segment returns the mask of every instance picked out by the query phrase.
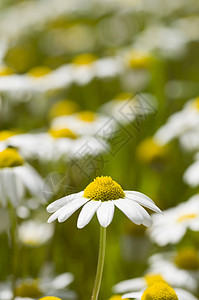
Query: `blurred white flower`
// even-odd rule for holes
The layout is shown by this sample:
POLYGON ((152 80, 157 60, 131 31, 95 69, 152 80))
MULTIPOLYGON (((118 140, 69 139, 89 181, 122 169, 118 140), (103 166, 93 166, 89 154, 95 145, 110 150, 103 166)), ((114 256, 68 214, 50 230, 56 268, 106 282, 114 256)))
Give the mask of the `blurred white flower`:
POLYGON ((22 243, 27 246, 40 246, 44 244, 49 241, 52 237, 54 232, 54 226, 50 226, 53 224, 47 224, 37 220, 29 220, 21 223, 18 229, 19 238, 22 243))
POLYGON ((59 222, 63 222, 69 218, 76 210, 83 206, 78 218, 77 227, 82 228, 90 222, 96 212, 100 224, 102 227, 106 227, 112 222, 115 206, 119 208, 131 221, 138 225, 142 224, 146 226, 151 226, 152 222, 150 216, 142 206, 142 205, 156 212, 161 212, 151 199, 141 193, 132 191, 124 191, 118 183, 112 180, 112 178, 108 176, 102 176, 96 178, 86 187, 84 191, 64 197, 51 203, 47 208, 47 211, 52 214, 48 221, 50 223, 57 219, 59 222))
POLYGON ((193 196, 187 201, 180 204, 173 208, 168 209, 163 212, 163 216, 159 217, 158 215, 152 215, 153 223, 153 227, 147 230, 147 232, 149 235, 150 239, 156 243, 160 246, 164 246, 170 243, 175 244, 179 242, 183 237, 188 229, 195 231, 199 231, 199 194, 193 196))
POLYGON ((23 158, 19 154, 14 148, 8 148, 0 152, 0 194, 1 204, 4 208, 9 200, 14 207, 18 206, 20 202, 24 196, 26 190, 32 195, 37 197, 42 198, 42 191, 43 181, 39 174, 31 166, 24 162, 23 158))
POLYGON ((198 152, 195 156, 195 162, 190 165, 185 172, 183 176, 184 183, 185 181, 189 186, 194 187, 198 186, 199 184, 199 154, 198 152))
POLYGON ((196 129, 199 125, 199 98, 194 98, 186 103, 181 111, 175 113, 171 116, 169 118, 166 124, 161 127, 157 132, 154 137, 157 142, 163 145, 171 141, 172 139, 177 138, 186 133, 196 129))
MULTIPOLYGON (((45 295, 48 296, 53 296, 55 293, 57 297, 68 299, 76 299, 76 293, 68 289, 68 285, 72 282, 74 278, 71 273, 63 273, 55 277, 43 277, 36 279, 30 279, 18 280, 16 284, 14 300, 35 300, 45 295)), ((0 300, 13 300, 13 295, 12 288, 10 283, 0 283, 0 300)))
POLYGON ((197 298, 187 291, 182 289, 176 288, 174 289, 171 287, 166 283, 161 282, 157 282, 152 285, 148 287, 145 291, 125 293, 122 297, 122 299, 127 298, 134 298, 138 300, 157 299, 163 299, 162 296, 163 294, 165 299, 174 300, 197 300, 197 298))
POLYGON ((183 287, 193 292, 196 292, 199 285, 199 252, 193 248, 184 248, 177 252, 173 252, 159 253, 155 254, 149 258, 149 272, 161 274, 167 281, 167 282, 173 286, 179 287, 183 287))
POLYGON ((156 111, 157 103, 156 99, 152 95, 144 93, 132 94, 127 92, 123 92, 115 96, 115 99, 111 100, 100 107, 99 110, 100 111, 107 115, 114 118, 117 122, 120 122, 124 124, 127 124, 136 120, 137 119, 146 117, 146 115, 155 113, 156 111))

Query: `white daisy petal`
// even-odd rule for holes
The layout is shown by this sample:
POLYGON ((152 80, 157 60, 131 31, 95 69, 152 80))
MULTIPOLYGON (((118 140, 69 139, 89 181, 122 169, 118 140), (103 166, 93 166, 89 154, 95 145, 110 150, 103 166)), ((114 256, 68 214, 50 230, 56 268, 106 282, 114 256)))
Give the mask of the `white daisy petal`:
POLYGON ((133 292, 131 293, 127 293, 123 295, 122 294, 122 299, 126 298, 130 298, 141 299, 143 292, 133 292))
POLYGON ((83 198, 77 198, 72 201, 72 202, 67 205, 61 208, 64 210, 62 211, 60 215, 59 213, 58 220, 59 222, 63 222, 68 219, 71 215, 83 205, 90 200, 85 198, 81 197, 83 198))
POLYGON ((122 293, 134 290, 134 291, 142 289, 145 287, 146 287, 146 282, 144 278, 142 277, 138 277, 140 278, 135 278, 128 280, 127 280, 120 282, 113 287, 114 294, 115 293, 122 293))
MULTIPOLYGON (((139 208, 142 206, 136 205, 138 204, 134 202, 125 198, 124 199, 114 200, 114 204, 133 222, 138 225, 145 223, 149 224, 149 219, 148 222, 145 213, 144 215, 142 209, 139 208)), ((148 226, 150 225, 145 225, 148 226)))
POLYGON ((125 194, 128 199, 133 200, 140 204, 141 205, 146 207, 152 210, 153 211, 160 213, 162 213, 161 211, 150 198, 143 194, 138 192, 130 191, 124 191, 125 194))
POLYGON ((178 295, 178 300, 197 300, 197 298, 189 292, 185 290, 177 288, 173 289, 175 290, 177 297, 178 295))
POLYGON ((41 197, 41 194, 43 185, 43 181, 41 177, 39 175, 29 164, 23 166, 14 168, 14 171, 17 175, 22 181, 31 194, 41 197))
POLYGON ((47 206, 47 210, 49 213, 53 213, 54 212, 58 209, 62 207, 67 204, 68 204, 75 199, 79 197, 82 197, 84 192, 82 190, 81 192, 72 194, 61 198, 51 203, 47 206))
POLYGON ((106 202, 102 202, 101 206, 99 207, 97 211, 97 215, 99 222, 102 227, 107 227, 111 222, 113 218, 114 212, 114 205, 113 201, 104 201, 106 202))
POLYGON ((86 226, 90 221, 97 210, 101 204, 101 201, 98 201, 92 200, 90 201, 84 205, 79 215, 77 223, 77 227, 80 229, 86 226))

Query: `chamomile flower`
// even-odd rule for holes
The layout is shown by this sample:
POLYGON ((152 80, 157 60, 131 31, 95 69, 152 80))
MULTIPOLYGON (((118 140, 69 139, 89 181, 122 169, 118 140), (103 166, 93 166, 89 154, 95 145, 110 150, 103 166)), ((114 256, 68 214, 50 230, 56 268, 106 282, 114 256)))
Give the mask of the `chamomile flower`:
POLYGON ((163 211, 163 215, 160 219, 158 215, 152 215, 153 223, 153 228, 148 229, 148 233, 151 240, 158 244, 160 246, 164 246, 170 243, 173 244, 178 243, 183 237, 188 229, 195 231, 199 231, 199 194, 193 196, 187 201, 176 206, 176 207, 168 209, 163 211))
MULTIPOLYGON (((33 279, 29 278, 30 279, 17 280, 14 295, 14 300, 24 300, 28 299, 33 300, 37 299, 45 295, 49 297, 49 299, 55 295, 61 298, 66 299, 72 299, 76 298, 76 293, 68 289, 68 287, 73 280, 73 275, 70 273, 63 273, 54 277, 42 277, 37 279, 33 279)), ((1 283, 0 286, 1 287, 0 294, 0 300, 13 300, 13 293, 12 288, 10 283, 1 283)))
MULTIPOLYGON (((120 282, 114 286, 113 287, 113 292, 117 293, 134 292, 143 290, 150 286, 156 282, 166 282, 166 281, 160 274, 150 273, 149 273, 145 275, 146 276, 131 279, 120 282)), ((168 283, 170 284, 169 281, 168 283)))
POLYGON ((102 135, 103 133, 103 129, 110 120, 110 118, 105 115, 96 113, 88 110, 89 111, 81 111, 75 114, 68 116, 62 116, 55 118, 52 122, 51 127, 54 129, 58 129, 58 130, 66 128, 68 128, 75 131, 78 135, 102 135))
POLYGON ((116 95, 114 99, 113 99, 101 106, 100 111, 109 116, 114 117, 115 120, 122 123, 123 124, 127 124, 132 122, 136 120, 136 118, 140 118, 144 117, 149 114, 153 114, 157 105, 156 100, 152 95, 144 93, 142 94, 134 94, 127 92, 123 92, 117 95, 116 95))
POLYGON ((160 273, 163 277, 167 279, 167 282, 173 286, 184 287, 189 290, 194 292, 198 289, 199 275, 199 253, 197 249, 191 248, 183 248, 177 252, 173 252, 159 253, 154 255, 149 258, 149 265, 150 263, 149 271, 152 272, 160 273))
POLYGON ((26 163, 22 157, 17 151, 17 150, 12 148, 8 148, 0 152, 0 196, 1 204, 4 208, 7 204, 7 200, 11 202, 14 207, 18 206, 25 193, 25 189, 26 190, 33 195, 41 198, 41 194, 43 182, 42 178, 39 175, 31 166, 26 163))
POLYGON ((199 97, 197 97, 187 102, 181 111, 175 113, 171 116, 169 118, 166 124, 161 127, 157 132, 155 135, 155 138, 159 144, 163 144, 163 145, 169 142, 174 138, 178 138, 184 134, 193 130, 198 127, 199 123, 199 97))
POLYGON ((25 221, 20 224, 18 229, 19 233, 19 238, 22 243, 23 244, 27 246, 34 247, 40 246, 46 243, 52 238, 54 231, 54 226, 47 226, 49 225, 40 221, 39 221, 27 220, 29 221, 25 221))
POLYGON ((177 288, 174 289, 167 284, 168 283, 160 282, 156 282, 143 291, 137 292, 127 293, 122 296, 122 299, 127 298, 132 298, 138 300, 158 299, 173 300, 197 300, 197 298, 187 291, 177 288))
POLYGON ((66 115, 70 115, 77 112, 79 109, 79 105, 74 101, 67 99, 63 99, 54 103, 51 107, 49 111, 49 117, 50 119, 54 119, 54 118, 66 115))
POLYGON ((102 176, 96 178, 86 187, 84 191, 64 197, 51 203, 47 208, 47 211, 52 214, 48 221, 50 223, 57 219, 59 222, 63 222, 69 218, 76 210, 83 206, 78 218, 77 225, 78 228, 82 228, 89 223, 96 211, 99 222, 102 227, 107 227, 111 222, 113 218, 115 206, 121 210, 131 221, 138 225, 142 224, 146 226, 152 226, 152 221, 150 216, 142 206, 142 205, 156 212, 161 212, 151 199, 141 193, 133 191, 123 191, 122 187, 109 176, 102 176))

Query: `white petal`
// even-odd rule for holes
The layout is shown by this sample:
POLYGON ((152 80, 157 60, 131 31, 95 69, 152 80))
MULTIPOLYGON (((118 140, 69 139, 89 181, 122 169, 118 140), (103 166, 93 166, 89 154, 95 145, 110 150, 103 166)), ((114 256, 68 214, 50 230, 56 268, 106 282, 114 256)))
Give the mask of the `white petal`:
POLYGON ((21 180, 31 194, 41 197, 42 189, 43 185, 43 181, 39 174, 35 171, 36 170, 29 165, 27 163, 26 165, 19 167, 14 168, 14 171, 21 180))
POLYGON ((17 180, 14 172, 14 168, 5 168, 3 172, 3 179, 2 177, 4 184, 4 188, 6 191, 7 196, 11 202, 14 207, 16 207, 19 203, 19 197, 17 189, 17 180))
POLYGON ((102 202, 101 206, 99 207, 97 211, 97 215, 99 222, 102 227, 107 227, 111 222, 113 218, 114 212, 114 203, 111 201, 104 201, 106 202, 102 202))
POLYGON ((63 273, 59 275, 52 279, 47 277, 43 279, 42 280, 41 285, 40 283, 40 288, 46 292, 44 293, 48 293, 50 289, 51 290, 59 290, 63 289, 69 285, 74 279, 74 276, 70 273, 63 273))
POLYGON ((178 300, 197 300, 197 298, 189 292, 185 290, 177 288, 173 289, 175 290, 177 297, 178 295, 178 300))
POLYGON ((128 199, 133 200, 140 204, 141 205, 142 205, 156 212, 161 213, 162 213, 161 211, 150 198, 143 194, 135 191, 124 191, 125 194, 128 199))
POLYGON ((78 198, 73 200, 72 202, 67 205, 63 207, 63 210, 60 215, 59 213, 58 220, 59 222, 63 222, 68 219, 71 215, 83 205, 90 200, 85 198, 81 197, 83 198, 78 198))
POLYGON ((142 277, 138 277, 140 278, 135 278, 128 280, 127 280, 120 282, 113 287, 114 294, 115 293, 122 293, 130 291, 137 291, 145 288, 146 286, 146 282, 144 278, 142 277))
POLYGON ((49 213, 53 213, 54 212, 65 205, 69 203, 75 199, 79 197, 82 197, 83 195, 83 191, 80 191, 82 192, 72 194, 61 198, 51 203, 47 206, 47 210, 49 213))
POLYGON ((125 199, 114 200, 114 204, 133 222, 138 225, 143 224, 146 226, 151 226, 151 222, 152 222, 149 215, 148 215, 144 209, 135 202, 124 198, 125 199))
POLYGON ((100 205, 101 205, 101 201, 96 201, 92 200, 90 201, 84 205, 79 215, 77 223, 77 227, 80 229, 86 226, 90 221, 100 205))
POLYGON ((127 293, 123 295, 122 294, 122 299, 127 298, 132 298, 141 299, 141 298, 143 294, 143 292, 133 292, 131 293, 127 293))

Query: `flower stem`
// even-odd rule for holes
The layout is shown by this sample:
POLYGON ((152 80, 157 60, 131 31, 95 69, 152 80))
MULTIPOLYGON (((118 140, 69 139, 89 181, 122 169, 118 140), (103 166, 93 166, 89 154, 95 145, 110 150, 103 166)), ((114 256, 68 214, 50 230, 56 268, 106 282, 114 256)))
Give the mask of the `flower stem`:
POLYGON ((92 295, 91 300, 97 300, 100 288, 102 277, 103 270, 104 264, 105 255, 106 241, 106 228, 100 226, 100 238, 99 251, 98 260, 97 269, 94 286, 92 295))

